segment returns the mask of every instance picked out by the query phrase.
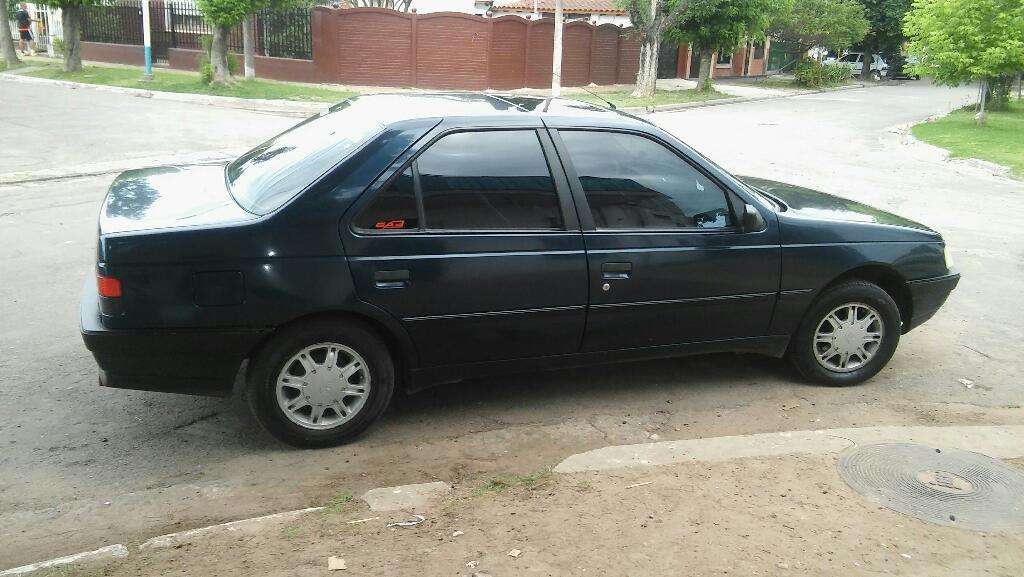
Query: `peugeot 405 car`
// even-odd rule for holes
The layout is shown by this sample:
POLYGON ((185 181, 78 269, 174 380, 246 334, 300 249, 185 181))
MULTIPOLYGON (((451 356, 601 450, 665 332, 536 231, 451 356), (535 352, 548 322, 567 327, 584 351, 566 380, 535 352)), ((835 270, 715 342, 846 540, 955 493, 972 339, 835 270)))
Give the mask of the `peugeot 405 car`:
POLYGON ((271 433, 290 444, 311 447, 339 444, 355 437, 383 413, 394 393, 477 376, 697 353, 736 351, 788 357, 803 378, 829 385, 853 385, 873 376, 891 359, 902 335, 932 317, 958 282, 941 235, 923 225, 856 202, 788 184, 730 175, 672 135, 639 118, 572 100, 442 93, 362 96, 337 104, 226 164, 163 167, 125 172, 113 181, 100 211, 96 275, 86 280, 81 306, 81 335, 98 364, 101 386, 207 395, 227 395, 241 381, 255 416, 271 433))

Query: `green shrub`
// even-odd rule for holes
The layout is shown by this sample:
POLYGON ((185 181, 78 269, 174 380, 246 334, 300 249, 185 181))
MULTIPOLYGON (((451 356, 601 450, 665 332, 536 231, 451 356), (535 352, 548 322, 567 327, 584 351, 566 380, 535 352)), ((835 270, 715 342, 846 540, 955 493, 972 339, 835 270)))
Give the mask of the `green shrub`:
POLYGON ((810 88, 819 88, 844 84, 851 74, 847 67, 836 64, 822 64, 816 60, 808 58, 800 62, 795 69, 795 79, 798 85, 810 88))

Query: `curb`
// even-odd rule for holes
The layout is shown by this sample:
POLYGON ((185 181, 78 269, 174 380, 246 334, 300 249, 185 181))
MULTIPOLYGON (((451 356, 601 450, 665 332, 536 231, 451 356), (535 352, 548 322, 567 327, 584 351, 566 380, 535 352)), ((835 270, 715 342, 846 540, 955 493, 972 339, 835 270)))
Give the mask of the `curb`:
POLYGON ((1010 167, 989 161, 970 157, 953 157, 950 150, 923 141, 914 136, 912 130, 915 125, 922 124, 948 116, 949 113, 934 114, 920 121, 903 123, 886 128, 881 139, 884 143, 887 135, 892 135, 891 139, 896 141, 898 145, 914 148, 927 152, 938 160, 952 164, 959 167, 976 170, 990 176, 1016 181, 1022 180, 1013 175, 1010 167))
POLYGON ((781 99, 799 96, 874 87, 873 85, 859 84, 841 86, 816 90, 806 90, 794 91, 790 93, 761 96, 734 96, 725 98, 694 102, 662 105, 651 107, 623 107, 618 109, 631 114, 642 115, 685 110, 689 109, 734 104, 781 99))
POLYGON ((173 547, 182 544, 189 543, 195 539, 218 533, 252 530, 259 529, 264 523, 295 518, 306 514, 323 510, 325 507, 312 507, 304 509, 289 511, 251 518, 233 521, 215 525, 154 537, 144 542, 138 547, 140 551, 173 547))
POLYGON ((38 570, 81 562, 100 560, 110 558, 122 558, 127 557, 129 553, 127 548, 122 544, 115 544, 90 551, 44 561, 0 571, 0 576, 20 575, 30 573, 38 570))
POLYGON ((655 442, 630 445, 609 446, 569 456, 553 469, 555 473, 573 473, 668 465, 695 462, 717 462, 743 458, 774 457, 801 454, 830 454, 839 453, 853 446, 892 442, 911 442, 935 446, 952 447, 986 454, 996 458, 1016 458, 1024 456, 1024 426, 1016 425, 976 426, 889 426, 793 431, 655 442))
POLYGON ((179 93, 110 86, 25 76, 13 73, 1 72, 0 79, 33 84, 53 85, 76 89, 82 88, 143 98, 198 104, 260 112, 302 117, 321 112, 332 104, 265 99, 250 99, 235 97, 179 93))

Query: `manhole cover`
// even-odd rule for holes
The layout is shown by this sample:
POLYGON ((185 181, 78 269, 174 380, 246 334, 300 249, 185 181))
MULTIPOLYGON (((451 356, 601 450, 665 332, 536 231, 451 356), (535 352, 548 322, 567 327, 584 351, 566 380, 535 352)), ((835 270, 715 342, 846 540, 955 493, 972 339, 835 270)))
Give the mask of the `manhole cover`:
POLYGON ((952 449, 937 449, 915 444, 878 444, 852 450, 841 457, 838 466, 839 474, 857 492, 892 510, 929 522, 979 531, 1024 531, 1024 475, 999 461, 981 454, 952 449))

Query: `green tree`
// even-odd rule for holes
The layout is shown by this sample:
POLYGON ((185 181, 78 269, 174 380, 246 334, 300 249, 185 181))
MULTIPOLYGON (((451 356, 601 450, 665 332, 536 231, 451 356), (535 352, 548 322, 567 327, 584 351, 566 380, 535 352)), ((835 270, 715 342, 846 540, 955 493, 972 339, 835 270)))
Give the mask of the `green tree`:
MULTIPOLYGON (((233 82, 232 74, 228 62, 228 38, 231 28, 246 21, 246 27, 251 26, 250 16, 261 10, 268 9, 282 9, 299 5, 311 5, 311 0, 195 0, 206 20, 213 26, 211 52, 212 84, 227 84, 233 82)), ((248 56, 247 60, 250 66, 252 62, 252 37, 247 39, 243 38, 248 56)))
POLYGON ((908 41, 907 51, 919 60, 913 67, 916 74, 931 75, 937 83, 954 86, 981 79, 982 85, 978 119, 979 124, 985 123, 985 100, 989 88, 1024 68, 1024 0, 915 0, 912 10, 907 14, 904 28, 908 41))
POLYGON ((626 10, 631 20, 633 29, 641 44, 639 67, 632 96, 639 98, 653 98, 655 94, 660 44, 662 38, 666 31, 679 15, 689 7, 691 0, 617 0, 617 4, 626 10))
POLYGON ((61 21, 64 46, 63 61, 63 70, 68 73, 82 70, 81 55, 81 27, 82 15, 86 7, 103 4, 103 0, 37 0, 36 4, 47 5, 61 10, 61 21))
POLYGON ((792 10, 783 12, 771 25, 769 35, 775 40, 795 45, 805 52, 816 45, 836 50, 844 50, 862 41, 868 32, 869 25, 864 6, 855 0, 794 0, 792 10))
POLYGON ((700 50, 698 90, 711 90, 711 72, 712 52, 731 53, 747 40, 763 40, 767 29, 774 20, 791 8, 793 0, 693 0, 687 10, 679 14, 666 33, 666 37, 681 43, 691 43, 694 50, 700 50))
POLYGON ((903 18, 909 9, 910 0, 860 0, 864 7, 870 26, 862 44, 865 64, 862 69, 861 77, 866 80, 870 79, 871 73, 871 55, 876 54, 892 55, 900 52, 900 48, 904 40, 902 29, 903 18))

